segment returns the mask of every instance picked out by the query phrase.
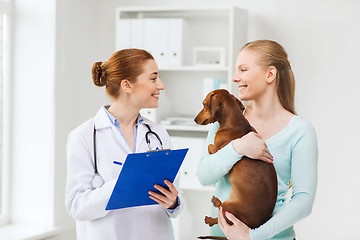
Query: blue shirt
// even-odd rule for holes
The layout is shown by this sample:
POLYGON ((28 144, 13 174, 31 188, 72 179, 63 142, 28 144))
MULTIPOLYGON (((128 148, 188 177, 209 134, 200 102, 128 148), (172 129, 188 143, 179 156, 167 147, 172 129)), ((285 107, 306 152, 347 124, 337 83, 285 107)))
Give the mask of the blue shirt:
MULTIPOLYGON (((104 106, 104 109, 111 122, 119 131, 122 137, 124 138, 125 142, 127 142, 125 137, 120 127, 120 124, 116 118, 107 110, 108 108, 108 106, 104 106)), ((140 114, 138 116, 136 125, 134 127, 134 140, 133 144, 134 148, 133 151, 136 152, 136 145, 137 135, 138 125, 143 123, 143 119, 140 114)))
MULTIPOLYGON (((292 240, 295 236, 293 225, 311 213, 316 191, 317 181, 317 162, 318 158, 317 141, 315 131, 310 124, 298 116, 294 116, 286 127, 266 141, 267 146, 274 159, 273 163, 277 173, 278 183, 278 193, 276 205, 271 219, 258 228, 250 230, 250 236, 252 240, 263 240, 267 239, 286 240, 292 240), (288 183, 290 179, 292 183, 292 192, 291 199, 287 201, 286 196, 288 189, 288 183)), ((204 185, 216 184, 214 196, 218 197, 222 201, 227 200, 230 196, 230 190, 231 186, 227 178, 227 174, 235 163, 241 159, 242 155, 238 154, 233 148, 231 142, 223 148, 211 156, 207 150, 208 144, 214 143, 214 138, 220 124, 214 123, 210 129, 200 162, 197 174, 200 182, 204 185)), ((211 229, 211 235, 224 236, 218 225, 214 225, 211 229)), ((212 214, 213 217, 217 217, 218 210, 213 207, 212 214)))

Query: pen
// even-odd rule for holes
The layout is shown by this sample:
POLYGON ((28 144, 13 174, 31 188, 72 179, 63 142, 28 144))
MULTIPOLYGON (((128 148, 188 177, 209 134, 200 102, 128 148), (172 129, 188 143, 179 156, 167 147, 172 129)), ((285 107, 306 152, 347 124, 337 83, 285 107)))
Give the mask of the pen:
POLYGON ((117 161, 113 161, 114 164, 122 165, 122 163, 117 161))

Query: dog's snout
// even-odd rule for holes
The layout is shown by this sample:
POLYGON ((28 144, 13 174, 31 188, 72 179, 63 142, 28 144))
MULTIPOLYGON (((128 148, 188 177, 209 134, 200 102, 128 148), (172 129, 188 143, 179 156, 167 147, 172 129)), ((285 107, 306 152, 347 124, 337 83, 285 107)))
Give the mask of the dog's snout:
POLYGON ((197 117, 195 117, 194 120, 195 123, 197 123, 197 117))

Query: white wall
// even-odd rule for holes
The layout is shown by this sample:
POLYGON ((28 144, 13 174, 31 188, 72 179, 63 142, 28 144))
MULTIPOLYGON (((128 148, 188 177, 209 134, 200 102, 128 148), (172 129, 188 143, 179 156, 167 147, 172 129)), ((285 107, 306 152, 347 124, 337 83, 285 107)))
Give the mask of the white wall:
POLYGON ((35 0, 30 2, 26 0, 16 0, 14 4, 14 41, 12 42, 13 50, 12 80, 10 84, 14 94, 11 100, 11 128, 13 133, 10 156, 11 174, 11 182, 10 191, 11 199, 10 204, 11 222, 21 224, 53 226, 53 200, 55 191, 53 187, 54 141, 53 135, 54 129, 53 123, 54 103, 53 98, 54 84, 55 54, 55 1, 47 1, 35 0))
POLYGON ((91 64, 103 55, 104 50, 101 46, 101 34, 99 34, 101 27, 97 14, 97 6, 94 6, 93 1, 89 1, 83 0, 75 1, 57 0, 56 47, 56 58, 55 103, 55 186, 56 191, 55 196, 55 224, 60 226, 73 227, 74 222, 67 214, 65 210, 64 199, 66 176, 66 143, 68 133, 78 125, 96 113, 98 107, 105 101, 103 92, 96 89, 91 80, 91 64))
POLYGON ((98 107, 107 101, 103 89, 97 88, 92 84, 90 72, 92 63, 101 60, 107 60, 114 51, 115 8, 121 6, 146 5, 201 5, 231 3, 249 10, 249 40, 260 39, 273 39, 281 43, 288 51, 297 82, 296 105, 298 113, 304 118, 312 122, 318 134, 319 150, 319 172, 318 191, 312 215, 295 226, 299 239, 357 239, 360 234, 360 221, 357 216, 360 212, 358 201, 360 195, 356 184, 360 179, 360 163, 357 148, 359 144, 360 122, 358 102, 360 104, 358 64, 360 32, 359 2, 348 0, 341 1, 323 0, 314 1, 308 0, 297 1, 279 0, 245 0, 241 1, 233 0, 222 1, 214 0, 185 0, 181 1, 155 0, 150 2, 141 0, 104 1, 70 0, 58 0, 57 45, 55 96, 55 122, 56 130, 55 147, 56 189, 57 223, 62 224, 68 218, 64 212, 63 201, 66 162, 65 157, 66 136, 71 129, 95 114, 98 107))

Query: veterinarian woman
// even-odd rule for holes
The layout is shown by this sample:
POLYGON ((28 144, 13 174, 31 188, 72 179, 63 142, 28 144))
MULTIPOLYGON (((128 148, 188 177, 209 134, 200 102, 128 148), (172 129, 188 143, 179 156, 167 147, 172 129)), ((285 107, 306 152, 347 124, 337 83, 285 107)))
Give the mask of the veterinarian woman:
POLYGON ((203 185, 216 184, 215 194, 222 202, 229 198, 230 185, 227 178, 227 174, 234 164, 244 156, 269 162, 275 166, 278 179, 278 193, 276 205, 271 219, 256 229, 249 229, 246 225, 229 213, 225 214, 234 224, 230 226, 225 220, 221 212, 214 208, 212 213, 214 218, 219 214, 218 224, 211 228, 211 235, 225 236, 231 240, 257 240, 272 239, 291 240, 295 239, 294 224, 307 216, 311 213, 315 195, 317 182, 317 161, 318 155, 316 134, 311 124, 295 114, 294 103, 295 83, 293 73, 284 48, 275 41, 265 40, 259 40, 248 43, 241 49, 237 59, 233 81, 237 84, 240 100, 250 101, 251 105, 245 109, 244 115, 253 127, 257 130, 258 134, 253 132, 233 141, 213 155, 209 155, 207 151, 207 145, 214 142, 215 133, 219 127, 217 123, 213 125, 209 132, 206 144, 198 170, 198 178, 203 185), (286 195, 288 191, 290 179, 292 184, 292 193, 290 201, 286 201, 286 195), (268 157, 266 153, 267 147, 274 158, 268 157))
POLYGON ((174 239, 170 218, 178 215, 182 203, 178 191, 172 183, 165 180, 165 184, 169 187, 169 191, 157 185, 155 186, 163 195, 150 192, 148 196, 160 204, 107 211, 105 209, 122 166, 113 163, 113 161, 124 162, 127 154, 135 152, 143 152, 161 147, 160 141, 155 135, 157 134, 162 142, 164 148, 171 148, 169 136, 164 128, 141 116, 138 111, 143 108, 157 108, 158 104, 160 91, 166 89, 160 78, 157 65, 151 54, 144 50, 136 49, 126 49, 114 53, 107 62, 95 62, 92 69, 93 82, 97 87, 105 86, 108 94, 112 99, 111 105, 102 106, 95 116, 78 127, 69 134, 67 146, 67 158, 68 170, 66 192, 66 208, 69 214, 76 220, 77 234, 77 240, 114 240, 118 239, 145 240, 165 240, 174 239), (147 144, 145 135, 149 130, 148 126, 155 134, 149 134, 150 146, 147 144))

